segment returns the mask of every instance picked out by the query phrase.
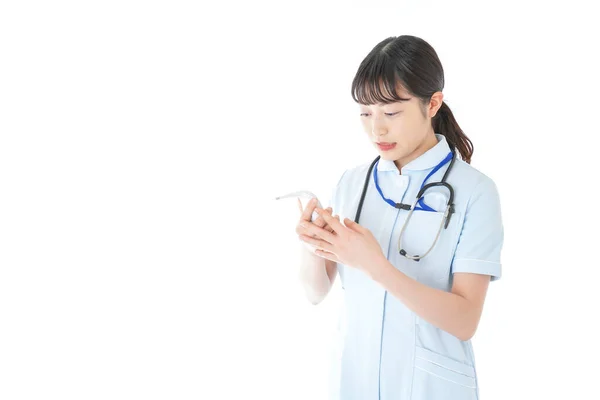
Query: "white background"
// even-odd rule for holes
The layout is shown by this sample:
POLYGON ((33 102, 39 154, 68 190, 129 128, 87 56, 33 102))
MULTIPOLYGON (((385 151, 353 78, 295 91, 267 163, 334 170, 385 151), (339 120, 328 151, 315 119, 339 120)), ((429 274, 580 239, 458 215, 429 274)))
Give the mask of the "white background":
POLYGON ((474 345, 482 399, 587 398, 597 393, 598 325, 598 210, 597 161, 599 157, 597 25, 590 2, 401 2, 242 2, 221 4, 166 1, 43 2, 5 1, 0 6, 0 399, 33 399, 326 399, 333 335, 341 298, 339 283, 317 308, 307 301, 298 282, 298 241, 294 231, 298 215, 296 200, 274 201, 275 196, 301 189, 313 190, 324 201, 343 170, 371 160, 377 155, 361 129, 357 106, 350 97, 350 85, 359 64, 375 44, 388 37, 409 33, 424 38, 435 48, 445 69, 445 99, 475 147, 472 164, 495 181, 500 191, 505 229, 502 279, 491 284, 474 345))

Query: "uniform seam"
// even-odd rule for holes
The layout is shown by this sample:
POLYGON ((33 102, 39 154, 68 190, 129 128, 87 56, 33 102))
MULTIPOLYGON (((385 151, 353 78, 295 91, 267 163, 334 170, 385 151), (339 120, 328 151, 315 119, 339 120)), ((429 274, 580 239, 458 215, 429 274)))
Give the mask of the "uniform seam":
POLYGON ((441 364, 437 362, 431 360, 427 358, 416 356, 416 358, 423 360, 424 360, 430 363, 438 366, 445 369, 461 375, 467 377, 472 378, 474 377, 465 373, 441 364))
POLYGON ((477 385, 473 386, 465 385, 463 384, 439 375, 420 367, 416 366, 415 365, 415 369, 419 369, 429 374, 433 375, 437 377, 453 383, 467 388, 476 389, 477 385))
POLYGON ((413 346, 412 369, 412 373, 410 389, 409 394, 409 399, 412 399, 412 396, 414 384, 414 380, 416 365, 415 366, 416 356, 416 339, 417 321, 417 317, 416 313, 413 312, 413 346))
POLYGON ((378 376, 378 397, 380 400, 381 396, 381 364, 382 354, 383 336, 385 317, 385 308, 386 304, 387 290, 384 292, 383 309, 381 326, 380 343, 379 361, 378 376))
POLYGON ((459 259, 455 259, 454 262, 461 261, 472 261, 483 262, 487 263, 500 264, 499 262, 495 261, 484 260, 478 259, 473 259, 461 258, 457 258, 459 259))
POLYGON ((488 182, 485 178, 482 178, 474 187, 470 195, 469 194, 469 198, 465 207, 465 219, 467 214, 467 213, 472 201, 474 196, 477 192, 477 190, 479 187, 479 186, 488 182))
POLYGON ((477 370, 476 365, 474 352, 472 348, 472 343, 470 340, 468 345, 467 348, 470 356, 473 363, 474 378, 475 382, 476 400, 480 399, 479 398, 479 394, 478 392, 479 390, 479 386, 477 374, 477 370))
MULTIPOLYGON (((378 375, 378 398, 381 399, 381 367, 382 351, 384 330, 385 324, 384 326, 387 295, 387 289, 384 293, 383 308, 381 329, 380 340, 379 368, 378 375)), ((398 218, 400 210, 397 210, 395 219, 393 224, 388 242, 387 259, 389 260, 390 256, 390 252, 393 234, 398 218)))

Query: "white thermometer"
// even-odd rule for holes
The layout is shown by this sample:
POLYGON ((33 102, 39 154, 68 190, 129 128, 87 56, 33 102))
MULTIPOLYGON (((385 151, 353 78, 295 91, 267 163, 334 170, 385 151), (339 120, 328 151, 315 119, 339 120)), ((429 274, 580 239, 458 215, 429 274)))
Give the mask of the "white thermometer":
MULTIPOLYGON (((315 194, 309 191, 297 191, 295 192, 289 193, 285 195, 276 197, 276 200, 285 199, 283 198, 299 197, 311 199, 312 198, 316 198, 317 200, 317 207, 321 208, 322 210, 322 205, 321 203, 315 194)), ((313 211, 312 217, 311 221, 315 221, 318 217, 317 213, 313 211)))

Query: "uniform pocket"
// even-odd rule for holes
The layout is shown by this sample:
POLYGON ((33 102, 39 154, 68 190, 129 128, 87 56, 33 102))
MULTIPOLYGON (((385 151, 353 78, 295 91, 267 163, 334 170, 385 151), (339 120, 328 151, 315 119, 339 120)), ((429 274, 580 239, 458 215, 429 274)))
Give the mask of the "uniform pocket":
POLYGON ((456 245, 459 231, 459 222, 461 214, 458 212, 453 213, 451 217, 447 228, 442 227, 439 237, 436 244, 426 256, 425 254, 435 241, 439 229, 443 221, 444 212, 416 210, 412 214, 402 238, 402 248, 410 255, 425 255, 422 259, 417 262, 416 266, 418 273, 418 280, 426 282, 430 282, 449 278, 449 273, 453 251, 456 245))
POLYGON ((431 190, 426 191, 423 197, 423 200, 426 205, 437 211, 441 211, 445 210, 447 203, 447 196, 442 193, 434 192, 430 189, 431 190))
MULTIPOLYGON (((411 255, 424 255, 434 242, 443 219, 444 212, 433 211, 415 210, 408 221, 402 240, 402 247, 411 255)), ((429 254, 434 253, 439 247, 439 241, 429 254)), ((440 234, 440 240, 445 232, 443 228, 440 234)))
POLYGON ((477 399, 477 387, 475 375, 475 369, 471 366, 462 363, 427 349, 417 346, 415 349, 415 359, 412 394, 411 398, 415 400, 428 399, 444 399, 448 398, 473 399, 477 399))

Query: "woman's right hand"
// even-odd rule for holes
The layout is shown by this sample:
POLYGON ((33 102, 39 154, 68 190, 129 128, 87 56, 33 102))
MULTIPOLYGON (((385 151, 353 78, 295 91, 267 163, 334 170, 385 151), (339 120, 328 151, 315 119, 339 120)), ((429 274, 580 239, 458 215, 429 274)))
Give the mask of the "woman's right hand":
MULTIPOLYGON (((305 209, 302 208, 302 203, 298 198, 299 207, 301 214, 301 216, 296 226, 296 234, 300 237, 300 235, 307 235, 307 229, 301 226, 301 224, 311 223, 330 232, 333 232, 333 229, 325 222, 323 218, 319 216, 317 219, 311 222, 312 215, 317 203, 316 199, 314 198, 310 200, 305 209)), ((314 253, 315 247, 303 241, 299 238, 299 239, 307 248, 310 252, 314 253)), ((329 207, 325 210, 331 213, 333 208, 329 207)), ((339 222, 339 216, 335 216, 335 217, 339 222)))

